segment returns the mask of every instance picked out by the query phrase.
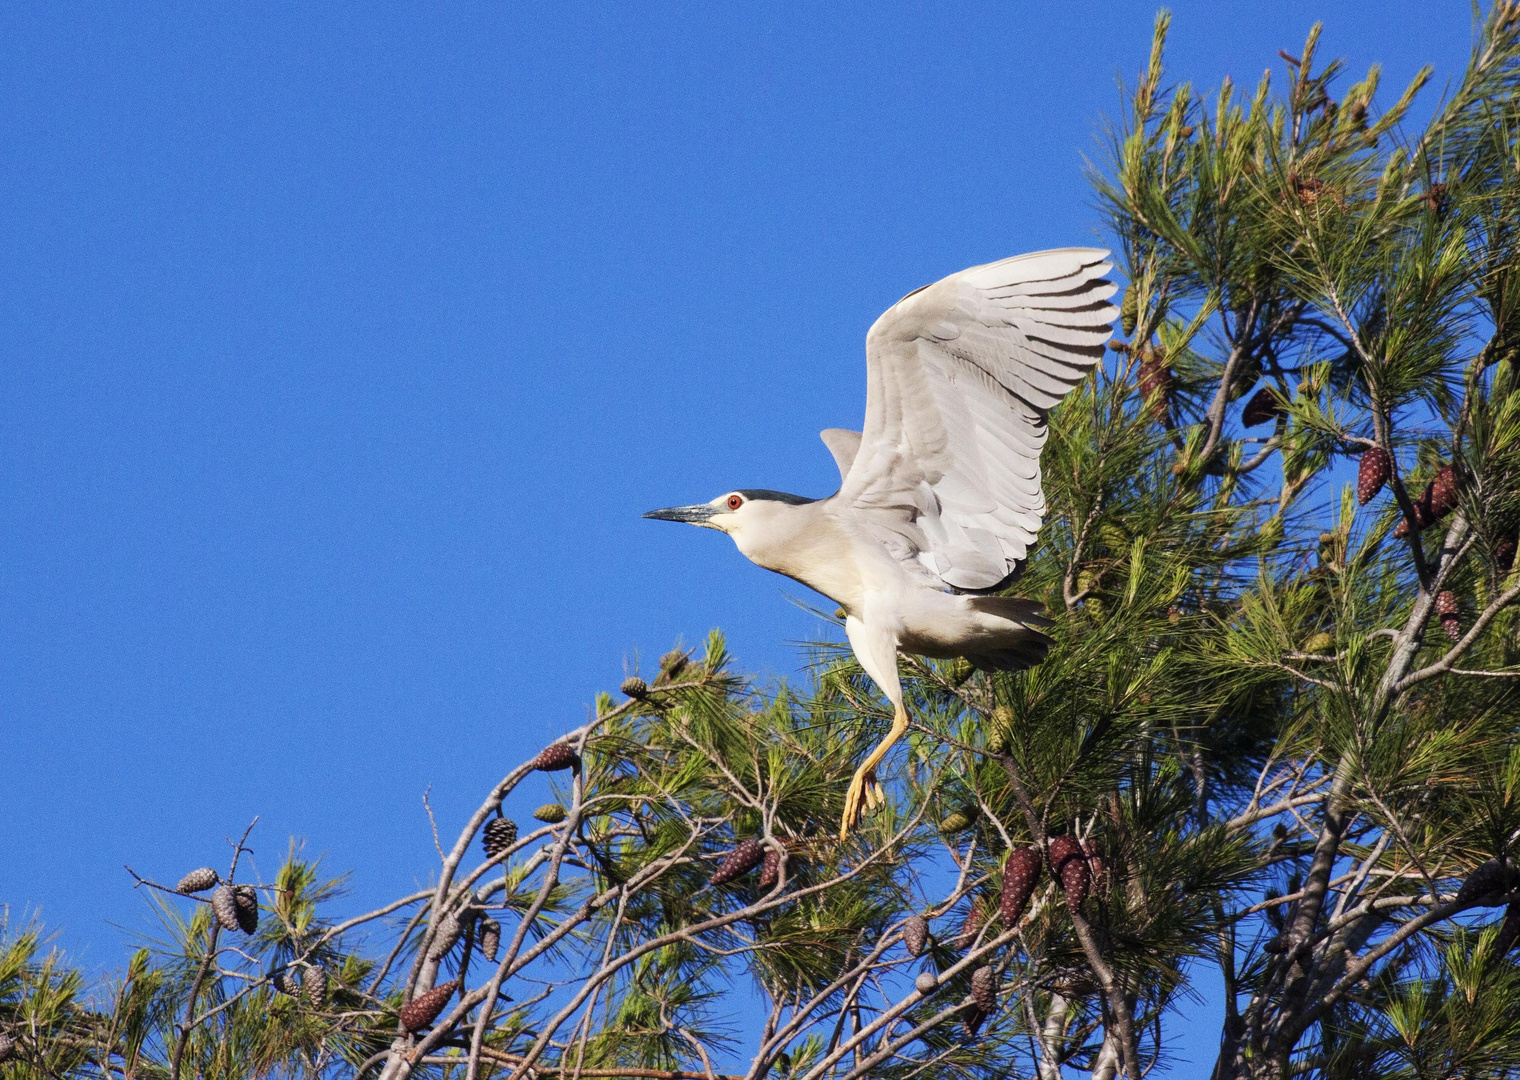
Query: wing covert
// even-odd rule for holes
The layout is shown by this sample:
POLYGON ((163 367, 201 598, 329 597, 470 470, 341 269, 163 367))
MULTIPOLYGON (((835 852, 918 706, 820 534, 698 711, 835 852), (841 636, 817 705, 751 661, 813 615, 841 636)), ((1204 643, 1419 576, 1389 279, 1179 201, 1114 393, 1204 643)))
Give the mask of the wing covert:
POLYGON ((863 513, 871 531, 903 561, 915 559, 945 586, 971 590, 993 588, 1010 574, 1035 540, 1045 509, 1038 459, 1047 435, 1046 414, 1098 363, 1118 312, 1108 301, 1117 288, 1103 277, 1113 267, 1102 249, 1070 248, 1022 255, 962 271, 908 295, 881 316, 867 335, 867 401, 864 431, 837 498, 863 513))

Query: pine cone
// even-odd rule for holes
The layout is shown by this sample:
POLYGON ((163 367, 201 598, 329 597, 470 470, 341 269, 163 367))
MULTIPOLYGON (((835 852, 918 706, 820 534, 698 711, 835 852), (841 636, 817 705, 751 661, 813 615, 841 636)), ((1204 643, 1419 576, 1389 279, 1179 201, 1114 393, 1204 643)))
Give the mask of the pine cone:
POLYGON ((1366 505, 1381 489, 1392 475, 1392 459, 1390 453, 1381 447, 1374 446, 1368 449, 1362 454, 1358 471, 1357 499, 1359 505, 1366 505))
POLYGON ((1439 618, 1440 623, 1447 636, 1453 640, 1460 640, 1462 633, 1457 596, 1450 590, 1443 590, 1437 594, 1435 605, 1439 618))
POLYGON ((752 870, 762 862, 765 852, 764 846, 759 839, 751 838, 743 841, 727 856, 710 880, 709 885, 715 887, 730 882, 752 870))
POLYGON ((274 974, 271 980, 272 987, 280 994, 291 997, 300 997, 301 985, 290 968, 284 968, 274 974))
POLYGON ((1107 888, 1106 871, 1106 863, 1102 857, 1094 841, 1090 839, 1082 842, 1081 846, 1089 868, 1092 887, 1101 893, 1107 888))
POLYGON ((940 822, 939 831, 945 835, 953 835, 965 831, 979 818, 980 810, 976 804, 967 803, 955 810, 940 822))
POLYGON ((1088 894, 1090 883, 1090 872, 1080 845, 1074 838, 1065 835, 1050 838, 1048 847, 1051 866, 1056 877, 1061 881, 1069 908, 1078 910, 1088 894))
POLYGON ((0 1062, 4 1062, 10 1058, 14 1052, 15 1044, 14 1038, 7 1034, 0 1034, 0 1062))
POLYGON ((436 987, 414 999, 403 1008, 400 1015, 400 1020, 403 1027, 408 1033, 415 1033, 431 1025, 444 1010, 449 1000, 460 987, 460 981, 455 979, 436 987))
POLYGON ((256 886, 243 884, 232 886, 238 928, 245 934, 252 935, 257 931, 259 919, 259 898, 256 886))
POLYGON ((1490 858, 1482 864, 1469 875, 1457 893, 1456 902, 1470 904, 1479 903, 1485 899, 1502 893, 1514 887, 1520 875, 1495 858, 1490 858))
POLYGON ((770 889, 775 886, 779 878, 780 866, 780 852, 767 847, 763 859, 761 875, 758 881, 758 888, 764 891, 770 889))
POLYGON ((1448 198, 1448 186, 1442 182, 1435 182, 1430 185, 1426 197, 1426 201, 1431 211, 1438 219, 1443 217, 1448 198))
POLYGON ((1127 337, 1133 334, 1138 321, 1138 297, 1135 289, 1132 285, 1125 292, 1121 300, 1121 327, 1123 334, 1127 337))
POLYGON ((973 944, 988 920, 990 913, 980 898, 972 896, 964 921, 955 939, 957 947, 961 949, 969 948, 973 944))
POLYGON ((1242 424, 1246 427, 1252 427, 1272 421, 1286 411, 1271 388, 1263 387, 1256 392, 1247 403, 1242 414, 1242 424))
POLYGON ((209 868, 200 868, 185 875, 176 886, 176 891, 187 895, 201 892, 211 888, 218 884, 220 880, 216 870, 209 868))
POLYGON ((624 695, 632 699, 644 699, 648 694, 649 688, 645 680, 636 676, 632 676, 623 681, 620 688, 624 695))
POLYGON ((480 950, 488 962, 496 962, 501 936, 501 926, 499 922, 487 916, 480 921, 478 938, 480 950))
POLYGON ((482 833, 482 845, 488 859, 494 859, 511 848, 516 841, 519 833, 518 827, 513 820, 502 817, 498 817, 487 822, 482 833))
POLYGON ((311 964, 305 968, 302 975, 301 984, 302 990, 307 1001, 313 1006, 320 1007, 326 1004, 328 989, 328 976, 325 968, 317 964, 311 964))
POLYGON ((915 987, 921 995, 927 997, 933 995, 938 989, 939 984, 938 979, 934 973, 929 971, 923 971, 915 978, 915 987))
POLYGON ((563 806, 556 803, 547 803, 534 810, 533 817, 537 820, 550 824, 557 824, 565 820, 567 813, 563 806))
POLYGON ((1453 466, 1449 464, 1441 469, 1428 488, 1426 497, 1432 516, 1432 521, 1441 519, 1457 507, 1459 501, 1456 475, 1453 466))
POLYGON ((974 970, 970 980, 971 994, 979 1010, 989 1015, 996 1011, 997 995, 996 974, 991 966, 985 965, 974 970))
MULTIPOLYGON (((1431 525, 1435 520, 1431 507, 1432 485, 1428 485, 1420 497, 1411 503, 1414 521, 1419 530, 1423 530, 1431 525)), ((1393 532, 1393 537, 1402 538, 1409 535, 1409 517, 1405 516, 1400 519, 1393 532)))
POLYGON ((1505 917, 1495 941, 1495 957, 1501 957, 1507 955, 1520 935, 1520 901, 1512 901, 1507 908, 1505 917))
POLYGON ((1142 351, 1138 377, 1141 398, 1153 418, 1160 418, 1165 415, 1171 390, 1172 374, 1158 350, 1146 346, 1142 351))
POLYGON ((435 962, 441 960, 463 935, 460 920, 455 914, 451 913, 444 917, 437 927, 427 954, 428 959, 435 962))
POLYGON ((1493 555, 1496 566, 1502 574, 1507 574, 1513 567, 1517 550, 1517 536, 1512 534, 1498 540, 1494 546, 1493 555))
POLYGON ((929 935, 927 919, 923 916, 916 914, 907 919, 903 928, 903 939, 910 956, 917 958, 922 955, 927 945, 929 935))
POLYGON ((674 649, 662 656, 659 661, 659 666, 662 678, 667 681, 676 681, 689 665, 689 655, 681 650, 674 649))
POLYGON ((581 762, 579 756, 568 743, 560 742, 546 747, 535 760, 533 766, 536 771, 557 771, 569 768, 577 768, 581 762))
POLYGON ((1041 862, 1038 851, 1032 847, 1020 847, 1011 851, 1005 864, 1000 899, 1000 914, 1002 926, 1005 931, 1012 929, 1018 925, 1041 874, 1041 862))
POLYGON ((215 920, 221 928, 229 931, 239 929, 240 925, 237 902, 231 887, 225 884, 217 886, 211 895, 210 904, 215 920))
POLYGON ((964 1014, 963 1022, 966 1038, 974 1039, 983 1023, 987 1018, 987 1014, 974 1006, 964 1014))

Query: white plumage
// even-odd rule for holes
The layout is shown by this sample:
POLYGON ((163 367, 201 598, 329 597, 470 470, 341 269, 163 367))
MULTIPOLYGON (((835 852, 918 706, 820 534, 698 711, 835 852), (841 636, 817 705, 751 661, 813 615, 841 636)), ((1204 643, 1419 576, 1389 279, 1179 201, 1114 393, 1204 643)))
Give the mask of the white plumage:
POLYGON ((980 594, 1004 585, 1035 541, 1045 510, 1039 460, 1047 435, 1046 415, 1098 362, 1115 316, 1106 250, 1070 248, 1018 256, 966 270, 909 294, 880 317, 867 334, 867 403, 863 432, 832 428, 821 433, 841 472, 841 489, 828 499, 810 500, 767 490, 740 489, 703 504, 654 511, 646 515, 724 530, 751 561, 801 581, 845 608, 847 637, 862 665, 896 707, 892 732, 863 762, 847 795, 841 836, 848 832, 864 806, 881 800, 874 769, 908 724, 896 667, 899 650, 938 657, 965 656, 984 667, 1022 667, 1039 661, 1048 646, 1036 603, 980 594))

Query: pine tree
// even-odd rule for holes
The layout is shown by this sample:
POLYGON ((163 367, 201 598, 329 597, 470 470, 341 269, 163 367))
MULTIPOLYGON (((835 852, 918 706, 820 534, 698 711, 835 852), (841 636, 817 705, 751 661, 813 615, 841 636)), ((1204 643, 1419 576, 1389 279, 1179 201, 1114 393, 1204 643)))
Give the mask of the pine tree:
MULTIPOLYGON (((417 865, 427 887, 359 917, 329 914, 342 887, 292 847, 251 937, 220 928, 205 896, 148 880, 166 932, 97 995, 29 928, 0 946, 0 1035, 15 1040, 6 1075, 87 1077, 636 1075, 646 1077, 1143 1077, 1165 1059, 1185 1021, 1177 1008, 1207 967, 1227 990, 1215 1078, 1520 1076, 1520 960, 1505 912, 1520 910, 1520 578, 1513 569, 1520 497, 1520 5, 1488 11, 1470 66, 1419 131, 1405 131, 1428 72, 1388 103, 1375 71, 1347 86, 1342 64, 1317 60, 1318 29, 1248 96, 1165 82, 1166 15, 1095 184, 1127 287, 1112 357, 1052 415, 1043 468, 1050 513, 1017 588, 1057 616, 1049 658, 1028 673, 982 673, 959 661, 901 660, 914 731, 884 774, 890 798, 847 843, 833 833, 849 775, 892 715, 845 646, 820 643, 801 685, 765 688, 735 675, 722 638, 668 654, 654 680, 629 679, 551 752, 505 769, 435 866, 417 865), (483 857, 483 831, 504 814, 539 826, 483 857), (289 971, 326 971, 326 995, 276 994, 273 981, 289 971), (736 985, 758 987, 766 1011, 734 1021, 736 985), (737 849, 751 853, 743 873, 715 874, 737 849)), ((238 846, 212 877, 242 886, 238 846)))

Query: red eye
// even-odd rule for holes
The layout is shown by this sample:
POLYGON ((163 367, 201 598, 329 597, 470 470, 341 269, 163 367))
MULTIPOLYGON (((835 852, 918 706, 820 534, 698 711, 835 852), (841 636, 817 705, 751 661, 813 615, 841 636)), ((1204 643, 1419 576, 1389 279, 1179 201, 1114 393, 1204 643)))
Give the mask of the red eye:
POLYGON ((726 501, 728 509, 732 510, 736 510, 742 505, 743 501, 739 495, 733 494, 728 497, 726 501))

